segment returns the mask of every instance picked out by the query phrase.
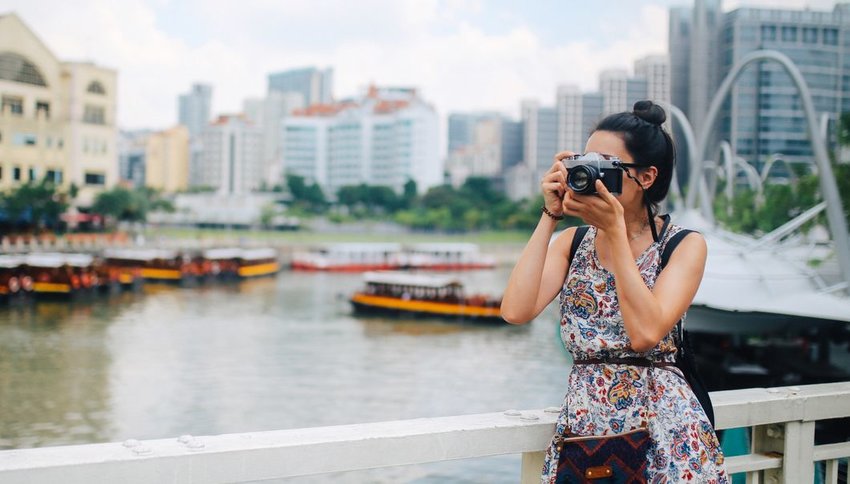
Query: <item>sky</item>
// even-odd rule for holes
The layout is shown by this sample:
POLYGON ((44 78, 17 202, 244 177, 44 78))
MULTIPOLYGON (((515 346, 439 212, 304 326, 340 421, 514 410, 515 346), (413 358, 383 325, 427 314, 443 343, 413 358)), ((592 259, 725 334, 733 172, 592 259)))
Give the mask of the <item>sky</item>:
MULTIPOLYGON (((596 90, 599 71, 613 67, 631 70, 637 58, 667 52, 667 11, 672 6, 690 6, 689 0, 297 0, 15 0, 0 0, 0 13, 15 11, 62 61, 89 61, 118 71, 118 126, 123 129, 162 129, 177 123, 177 95, 188 91, 194 81, 213 85, 212 115, 240 112, 244 98, 264 96, 268 73, 307 66, 334 67, 334 97, 341 98, 360 94, 368 85, 417 87, 425 100, 433 104, 441 116, 460 111, 493 110, 517 117, 521 99, 537 99, 544 105, 553 105, 557 85, 574 84, 586 91, 596 90)), ((744 6, 830 10, 835 0, 725 0, 723 10, 744 6)))

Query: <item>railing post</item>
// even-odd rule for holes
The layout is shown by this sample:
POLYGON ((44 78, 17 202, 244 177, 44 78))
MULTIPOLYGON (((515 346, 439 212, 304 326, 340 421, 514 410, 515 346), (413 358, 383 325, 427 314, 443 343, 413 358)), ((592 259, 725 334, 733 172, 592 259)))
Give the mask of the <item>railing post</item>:
POLYGON ((824 483, 832 484, 838 482, 838 470, 840 459, 831 459, 826 462, 825 468, 824 479, 824 483))
MULTIPOLYGON (((785 444, 785 432, 784 427, 780 424, 770 424, 753 427, 752 432, 751 452, 755 454, 771 454, 773 453, 780 454, 784 452, 785 444)), ((763 475, 764 479, 759 479, 759 476, 751 473, 747 473, 747 484, 758 484, 762 482, 768 484, 778 484, 783 477, 783 469, 769 469, 764 471, 763 475)), ((786 464, 783 460, 783 466, 786 464)))
POLYGON ((786 423, 785 433, 783 470, 786 483, 814 483, 814 444, 815 422, 803 422, 797 421, 786 423))
MULTIPOLYGON (((781 453, 783 457, 782 469, 765 469, 764 482, 768 484, 781 482, 790 484, 809 483, 814 482, 814 436, 815 422, 786 422, 784 428, 777 424, 758 426, 753 429, 752 453, 781 453)), ((755 481, 748 477, 748 483, 755 481)))
POLYGON ((521 478, 520 483, 523 484, 539 484, 544 463, 545 457, 545 452, 541 451, 537 452, 526 452, 522 454, 521 478))

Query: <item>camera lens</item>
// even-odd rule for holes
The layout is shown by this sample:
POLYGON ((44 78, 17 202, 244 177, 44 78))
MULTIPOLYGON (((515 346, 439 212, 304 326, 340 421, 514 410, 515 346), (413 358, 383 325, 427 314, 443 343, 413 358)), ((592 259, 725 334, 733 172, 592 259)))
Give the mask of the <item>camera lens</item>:
POLYGON ((580 165, 570 169, 568 174, 567 183, 570 189, 577 193, 584 194, 596 192, 594 184, 597 177, 596 171, 594 167, 587 165, 580 165))

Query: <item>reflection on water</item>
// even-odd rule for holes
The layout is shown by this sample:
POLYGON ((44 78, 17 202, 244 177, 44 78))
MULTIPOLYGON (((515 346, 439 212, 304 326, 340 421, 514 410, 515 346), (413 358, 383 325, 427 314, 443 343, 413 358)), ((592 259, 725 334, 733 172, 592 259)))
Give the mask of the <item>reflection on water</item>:
MULTIPOLYGON (((558 342, 555 315, 550 311, 530 326, 459 324, 432 319, 359 318, 352 315, 346 297, 361 285, 360 275, 283 272, 276 278, 188 288, 149 284, 139 293, 125 293, 83 301, 38 303, 0 310, 0 449, 79 443, 174 437, 183 434, 203 435, 492 412, 513 408, 539 408, 561 403, 569 361, 558 342)), ((447 482, 459 478, 473 469, 488 482, 517 482, 519 470, 518 456, 369 472, 369 481, 447 482)), ((506 269, 458 273, 470 292, 501 293, 509 275, 506 269)), ((351 473, 351 482, 363 481, 363 473, 351 473)))

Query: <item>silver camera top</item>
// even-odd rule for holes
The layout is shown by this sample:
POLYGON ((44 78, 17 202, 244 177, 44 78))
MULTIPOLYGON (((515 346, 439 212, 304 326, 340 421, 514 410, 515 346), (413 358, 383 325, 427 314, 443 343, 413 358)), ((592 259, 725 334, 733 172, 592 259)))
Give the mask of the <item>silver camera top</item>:
POLYGON ((615 168, 621 161, 617 156, 598 153, 599 152, 589 152, 579 155, 574 155, 561 159, 567 169, 573 168, 580 165, 590 165, 594 166, 598 169, 615 168))

